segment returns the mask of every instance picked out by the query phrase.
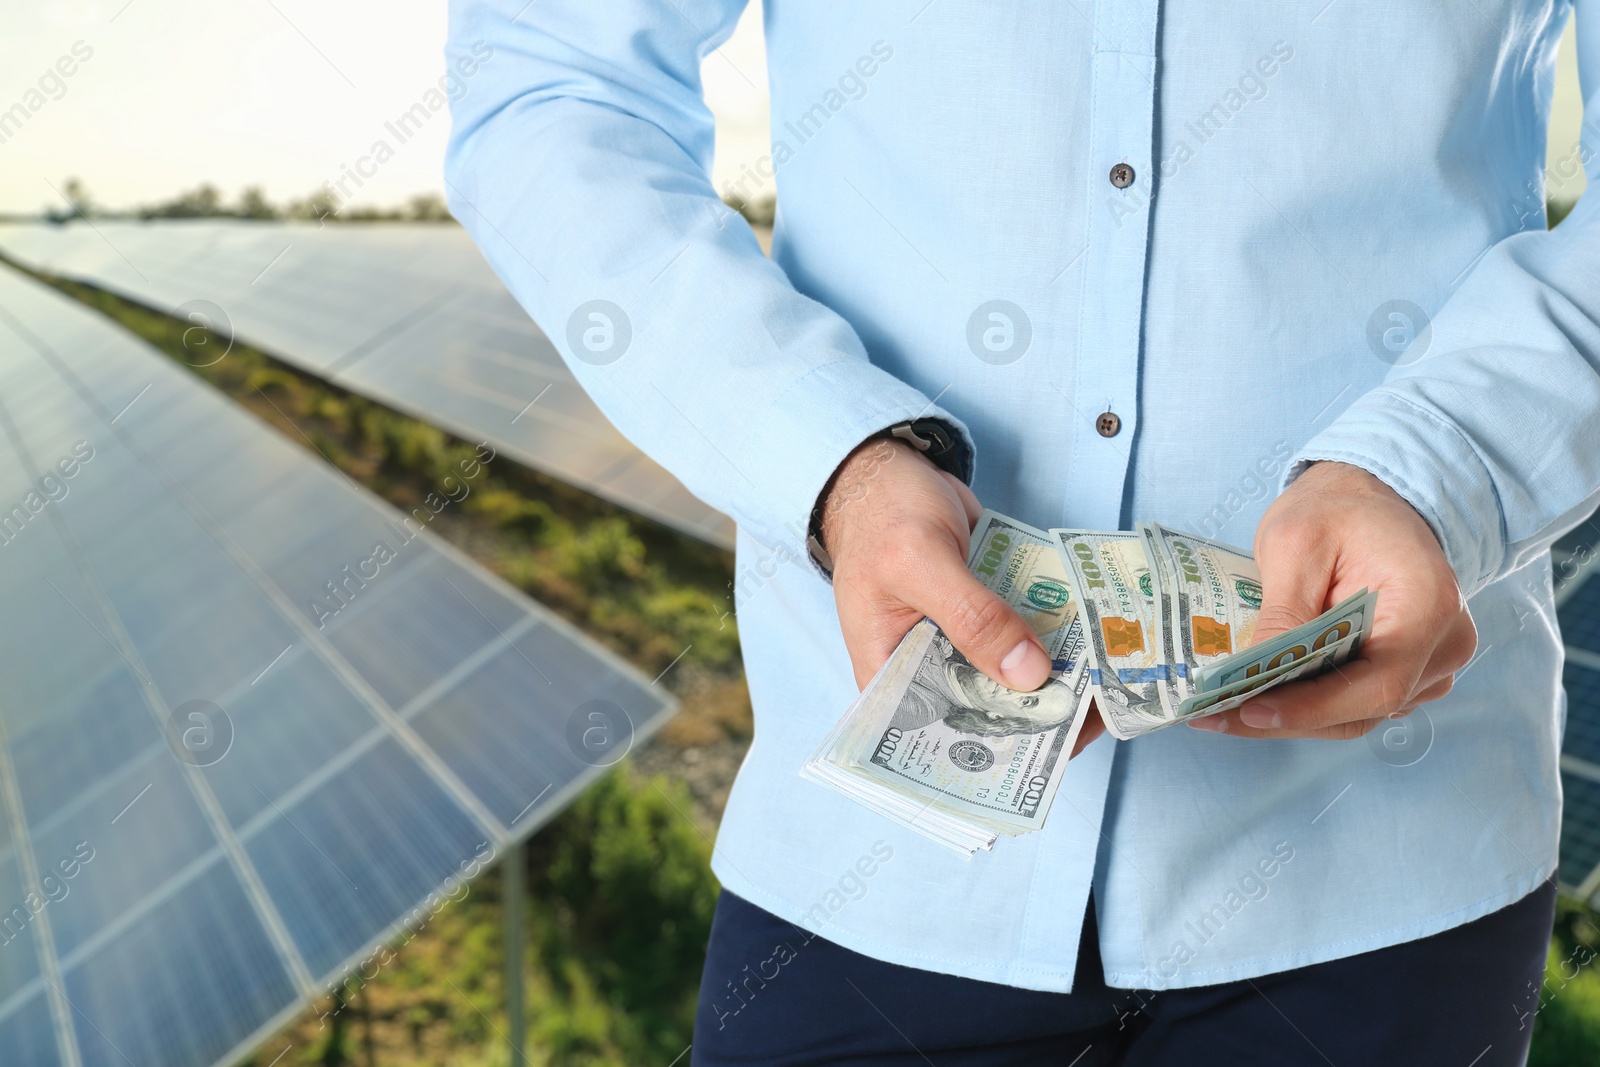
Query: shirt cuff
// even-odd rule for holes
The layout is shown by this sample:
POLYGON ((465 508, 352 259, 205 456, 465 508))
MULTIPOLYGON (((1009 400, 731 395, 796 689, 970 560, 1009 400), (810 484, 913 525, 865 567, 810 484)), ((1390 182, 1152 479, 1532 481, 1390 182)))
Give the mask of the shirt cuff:
MULTIPOLYGON (((806 547, 811 515, 823 490, 841 463, 865 440, 900 422, 934 418, 949 426, 968 458, 976 455, 975 446, 966 424, 927 398, 920 390, 891 378, 871 363, 860 359, 842 359, 816 367, 774 400, 760 420, 752 451, 758 457, 749 494, 757 498, 753 506, 743 509, 747 516, 772 516, 776 521, 748 523, 741 529, 774 555, 811 559, 806 547)), ((813 571, 826 580, 826 574, 811 560, 813 571)), ((966 472, 969 482, 973 466, 969 460, 966 472)))
MULTIPOLYGON (((923 455, 942 470, 970 486, 973 471, 974 451, 969 435, 947 418, 903 420, 868 436, 863 441, 899 438, 921 450, 923 455), (944 441, 926 439, 935 436, 929 423, 935 423, 944 441)), ((833 564, 823 543, 822 512, 827 496, 833 492, 840 468, 836 469, 816 498, 809 519, 806 546, 810 560, 823 577, 831 583, 833 564)))
POLYGON ((1359 467, 1388 485, 1421 515, 1434 532, 1466 598, 1472 596, 1494 576, 1504 549, 1501 513, 1489 471, 1470 441, 1443 415, 1380 388, 1364 395, 1296 453, 1283 476, 1283 490, 1316 461, 1336 461, 1359 467))

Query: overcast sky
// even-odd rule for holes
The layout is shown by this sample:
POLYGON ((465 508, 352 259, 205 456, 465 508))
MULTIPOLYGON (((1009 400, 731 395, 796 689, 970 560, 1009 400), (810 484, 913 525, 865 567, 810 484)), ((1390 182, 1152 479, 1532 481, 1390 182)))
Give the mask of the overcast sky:
MULTIPOLYGON (((0 0, 0 113, 20 102, 43 105, 0 146, 0 212, 33 212, 62 204, 53 187, 76 175, 102 205, 120 208, 161 200, 206 180, 232 198, 246 185, 261 185, 274 202, 303 197, 364 154, 390 121, 422 98, 442 73, 446 0, 140 0, 0 0)), ((704 63, 707 97, 718 117, 717 185, 767 151, 766 66, 760 36, 760 0, 754 0, 732 40, 704 63)), ((448 119, 442 111, 388 161, 348 204, 396 206, 418 192, 442 191, 441 165, 448 119)), ((1580 113, 1569 50, 1564 59, 1551 142, 1552 160, 1573 152, 1580 113)), ((1571 199, 1582 180, 1566 182, 1552 194, 1571 199)))

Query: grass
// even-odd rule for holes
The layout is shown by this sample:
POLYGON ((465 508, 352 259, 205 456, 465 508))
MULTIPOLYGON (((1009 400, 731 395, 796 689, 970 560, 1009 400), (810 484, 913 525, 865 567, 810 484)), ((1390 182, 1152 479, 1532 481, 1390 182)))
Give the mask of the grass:
POLYGON ((1533 1013, 1534 1039, 1528 1067, 1592 1067, 1600 1062, 1600 915, 1573 900, 1562 899, 1558 905, 1543 987, 1536 1000, 1530 993, 1527 1001, 1514 1010, 1533 1013))

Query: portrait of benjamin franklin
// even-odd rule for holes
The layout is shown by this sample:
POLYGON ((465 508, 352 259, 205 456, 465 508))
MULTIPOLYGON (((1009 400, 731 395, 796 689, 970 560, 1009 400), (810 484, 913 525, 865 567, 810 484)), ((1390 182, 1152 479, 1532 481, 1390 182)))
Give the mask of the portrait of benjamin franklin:
POLYGON ((974 736, 991 737, 1036 733, 1071 721, 1077 708, 1071 688, 1053 679, 1038 690, 1027 692, 1013 690, 979 672, 951 643, 943 633, 936 631, 923 661, 911 681, 895 718, 900 725, 924 725, 942 719, 951 728, 974 736))

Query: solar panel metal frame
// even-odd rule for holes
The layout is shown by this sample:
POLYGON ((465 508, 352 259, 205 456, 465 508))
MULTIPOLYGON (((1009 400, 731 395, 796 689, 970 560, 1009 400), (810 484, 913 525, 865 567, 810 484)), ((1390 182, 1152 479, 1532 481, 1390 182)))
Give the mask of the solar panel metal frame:
MULTIPOLYGON (((208 771, 177 760, 157 729, 151 742, 127 755, 118 755, 112 770, 53 808, 29 810, 22 775, 13 760, 19 744, 30 744, 53 724, 49 717, 19 718, 14 707, 0 706, 0 829, 0 892, 12 891, 5 880, 14 857, 19 889, 38 895, 44 887, 34 846, 57 820, 71 820, 107 794, 92 787, 116 780, 150 762, 183 780, 198 809, 199 825, 210 829, 211 839, 196 836, 194 857, 176 870, 117 871, 122 876, 138 872, 156 879, 150 891, 110 901, 121 909, 101 916, 101 925, 79 933, 69 952, 60 952, 53 935, 59 919, 70 930, 88 892, 91 922, 98 898, 87 882, 68 911, 69 893, 44 905, 27 925, 38 968, 37 978, 11 973, 21 957, 2 955, 10 946, 0 946, 0 981, 10 974, 16 988, 0 989, 0 1048, 4 1048, 15 1019, 33 1028, 20 1032, 27 1040, 39 1042, 39 1004, 49 1007, 57 1062, 73 1067, 84 1062, 89 1033, 76 1020, 81 1019, 120 1056, 120 1050, 66 993, 74 978, 81 984, 95 979, 89 964, 127 946, 136 934, 149 930, 163 907, 192 898, 193 888, 216 872, 235 876, 217 884, 224 897, 230 885, 243 892, 250 908, 243 916, 257 920, 280 958, 289 994, 279 1011, 243 1021, 233 1046, 208 1052, 208 1059, 167 1055, 161 1061, 178 1066, 227 1062, 249 1050, 303 1009, 308 998, 328 991, 331 982, 404 930, 416 917, 415 906, 450 882, 438 881, 391 919, 388 906, 378 916, 364 915, 360 931, 378 924, 370 935, 355 943, 336 930, 323 939, 335 951, 355 945, 312 970, 305 958, 311 950, 323 945, 317 931, 293 928, 292 897, 270 890, 268 882, 278 871, 260 871, 270 832, 288 824, 320 854, 322 848, 286 814, 281 804, 305 818, 316 810, 301 804, 327 803, 335 785, 351 785, 350 767, 382 750, 399 754, 398 770, 418 776, 449 803, 435 813, 476 828, 496 850, 526 835, 553 816, 602 770, 572 751, 562 765, 569 773, 560 781, 554 774, 532 802, 510 819, 495 811, 468 779, 499 771, 487 764, 476 769, 463 760, 453 764, 417 726, 424 715, 474 684, 496 682, 497 661, 507 661, 515 672, 510 682, 533 686, 544 672, 521 646, 530 633, 562 645, 543 649, 552 657, 582 662, 577 671, 607 687, 598 690, 627 700, 633 709, 635 739, 647 737, 676 710, 676 700, 638 675, 632 667, 426 531, 418 534, 416 555, 376 593, 349 606, 361 610, 336 623, 322 647, 278 575, 233 539, 239 533, 226 525, 272 504, 275 494, 293 490, 318 498, 338 517, 354 516, 370 523, 400 519, 399 513, 358 488, 339 483, 341 476, 263 426, 143 344, 99 316, 39 284, 0 267, 0 378, 14 385, 0 397, 0 454, 12 456, 24 470, 0 468, 0 491, 12 496, 17 486, 38 484, 40 460, 34 451, 46 429, 53 432, 59 412, 77 406, 93 414, 109 437, 102 445, 126 470, 166 489, 170 497, 165 510, 101 512, 103 502, 84 510, 82 496, 72 506, 72 521, 63 514, 72 499, 70 492, 42 507, 50 512, 47 521, 33 520, 0 548, 0 588, 16 585, 6 569, 26 560, 76 567, 88 593, 89 613, 58 587, 56 592, 124 662, 108 657, 87 629, 75 628, 93 650, 83 654, 108 664, 98 672, 113 682, 123 678, 135 689, 145 682, 139 701, 159 720, 161 703, 172 704, 177 695, 163 692, 156 678, 171 686, 172 664, 189 665, 217 649, 161 649, 154 638, 182 633, 171 628, 166 618, 202 613, 194 603, 181 603, 159 613, 161 622, 126 622, 126 611, 143 603, 125 588, 164 577, 149 567, 126 576, 123 586, 108 593, 110 572, 103 574, 88 562, 85 545, 100 552, 131 545, 91 544, 95 524, 114 530, 135 529, 148 515, 172 522, 196 544, 215 548, 214 562, 226 559, 236 567, 235 586, 255 590, 259 597, 253 609, 259 617, 303 636, 305 652, 297 639, 247 685, 253 686, 278 668, 271 686, 291 677, 316 685, 314 675, 289 675, 295 661, 290 652, 335 675, 345 688, 327 690, 340 700, 349 699, 370 717, 370 723, 358 716, 351 724, 368 723, 352 742, 325 758, 313 749, 315 762, 286 788, 270 783, 279 794, 276 799, 257 788, 266 802, 248 819, 229 809, 208 771), (359 670, 333 640, 341 633, 359 634, 360 619, 407 603, 401 592, 410 589, 436 569, 452 586, 459 582, 481 595, 476 603, 458 585, 456 592, 497 632, 419 689, 408 705, 397 707, 371 687, 382 682, 359 670), (192 493, 220 492, 200 479, 178 480, 167 465, 179 457, 160 437, 161 425, 150 418, 155 410, 192 418, 178 430, 204 443, 208 419, 214 441, 224 427, 247 445, 235 453, 226 469, 212 468, 213 481, 240 499, 236 511, 213 517, 192 493), (142 411, 131 403, 115 415, 96 390, 105 381, 83 379, 78 370, 92 364, 107 378, 109 368, 128 382, 125 392, 133 393, 136 380, 149 382, 133 399, 147 404, 142 411), (42 364, 52 373, 26 378, 26 388, 15 387, 18 361, 42 364), (129 625, 155 627, 143 646, 134 640, 129 625), (517 618, 508 629, 496 624, 489 612, 517 618), (36 404, 20 409, 15 396, 32 392, 36 404), (30 555, 20 558, 12 544, 25 535, 32 539, 22 546, 30 555), (56 348, 65 344, 80 346, 70 359, 56 348), (276 478, 249 480, 276 465, 276 478), (512 651, 527 662, 528 671, 512 662, 512 651), (159 669, 152 669, 150 656, 165 657, 159 669), (92 621, 90 612, 98 612, 106 633, 92 621), (31 439, 20 419, 33 419, 31 439), (165 396, 167 408, 154 407, 165 396), (21 734, 12 728, 30 724, 21 734), (255 869, 255 883, 245 872, 255 869), (47 339, 39 331, 59 335, 47 339)), ((77 651, 53 629, 36 621, 31 633, 57 647, 77 651)), ((157 561, 176 555, 183 544, 161 541, 150 558, 157 561)), ((110 821, 114 825, 157 784, 155 779, 110 821)), ((408 837, 380 839, 398 854, 411 845, 408 837)), ((35 1042, 21 1061, 32 1063, 47 1051, 35 1042)), ((342 824, 331 828, 313 824, 317 832, 360 831, 360 827, 342 824)), ((557 742, 565 724, 551 722, 544 735, 557 742)), ((209 906, 224 906, 223 898, 202 894, 199 901, 209 906)), ((103 490, 109 499, 129 483, 119 481, 103 490)), ((394 659, 409 659, 420 650, 414 642, 394 659)), ((204 564, 197 555, 181 559, 185 569, 204 564)), ((64 617, 67 611, 52 600, 48 607, 64 617)), ((331 867, 345 874, 325 852, 321 854, 331 867)), ((297 562, 304 549, 297 544, 291 548, 297 562)), ((234 769, 250 750, 240 748, 234 769)), ((100 692, 93 680, 87 687, 91 696, 100 692)), ((458 859, 452 873, 474 857, 458 859)), ((106 459, 96 471, 97 476, 113 461, 106 459)), ((329 562, 324 561, 325 572, 338 575, 329 562)), ((234 925, 230 933, 250 933, 234 925)), ((34 678, 25 672, 20 685, 34 678)), ((138 708, 127 713, 139 720, 138 708)), ((252 971, 252 978, 271 978, 252 971)))

